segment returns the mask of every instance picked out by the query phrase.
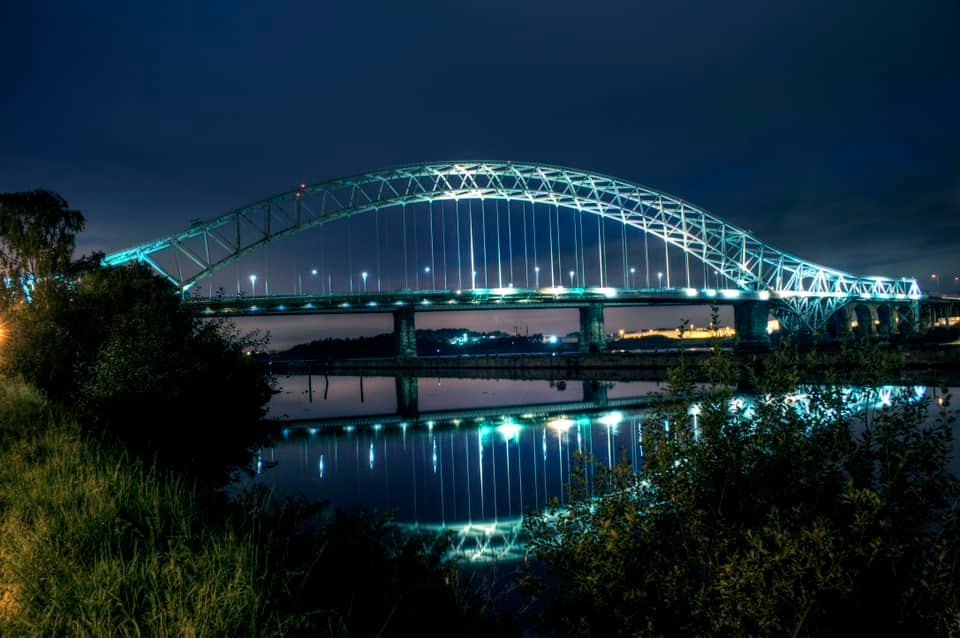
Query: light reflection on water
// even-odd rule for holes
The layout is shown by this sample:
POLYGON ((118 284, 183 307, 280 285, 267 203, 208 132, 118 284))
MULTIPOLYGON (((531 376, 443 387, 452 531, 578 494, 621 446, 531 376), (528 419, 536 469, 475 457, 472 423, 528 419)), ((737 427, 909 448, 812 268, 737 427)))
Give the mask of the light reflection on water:
MULTIPOLYGON (((373 414, 389 415, 396 407, 394 378, 363 379, 362 403, 359 378, 331 378, 326 401, 322 400, 324 380, 312 379, 313 403, 307 400, 305 376, 284 379, 284 392, 276 396, 271 407, 274 414, 309 414, 311 418, 345 417, 336 426, 328 422, 304 423, 287 428, 274 445, 259 451, 255 481, 272 489, 277 496, 327 500, 342 508, 360 507, 391 515, 403 525, 452 530, 463 554, 475 558, 517 558, 524 546, 518 535, 522 513, 568 499, 565 492, 578 454, 587 455, 597 463, 611 468, 624 459, 637 468, 643 463, 642 434, 644 427, 665 427, 652 421, 649 412, 640 409, 608 408, 589 413, 551 413, 550 402, 568 404, 584 399, 580 382, 568 382, 564 389, 544 381, 500 381, 449 379, 421 379, 418 393, 421 411, 445 411, 490 406, 522 406, 484 412, 484 417, 405 420, 397 416, 351 421, 350 417, 373 414), (536 413, 523 413, 527 404, 540 404, 536 413)), ((656 383, 617 384, 607 388, 607 397, 643 396, 658 389, 656 383)), ((882 409, 897 389, 885 388, 864 398, 853 397, 858 411, 882 409)), ((904 389, 915 400, 931 400, 932 391, 917 387, 904 389)), ((800 389, 793 398, 798 409, 804 409, 805 392, 800 389)), ((750 398, 733 401, 732 406, 750 411, 750 398)), ((586 480, 593 481, 593 470, 588 466, 586 480)))
POLYGON ((570 482, 570 472, 578 454, 585 454, 610 467, 625 459, 637 467, 642 459, 639 441, 643 420, 642 414, 626 415, 620 412, 608 412, 599 417, 578 416, 568 419, 504 419, 460 426, 392 425, 377 429, 372 427, 328 433, 308 429, 298 430, 262 452, 260 481, 270 486, 281 496, 305 495, 318 499, 331 498, 337 505, 347 507, 361 506, 393 514, 399 522, 441 524, 450 522, 491 521, 518 516, 530 509, 541 509, 554 498, 565 501, 564 486, 570 482))
MULTIPOLYGON (((280 378, 281 390, 272 400, 269 406, 269 416, 289 420, 370 414, 393 414, 397 409, 394 377, 352 377, 292 375, 280 378)), ((573 402, 583 400, 583 383, 578 381, 507 380, 493 379, 421 378, 419 382, 419 409, 426 411, 480 407, 520 405, 531 403, 573 402)), ((639 397, 661 389, 663 385, 655 380, 611 383, 608 392, 610 398, 639 397)))

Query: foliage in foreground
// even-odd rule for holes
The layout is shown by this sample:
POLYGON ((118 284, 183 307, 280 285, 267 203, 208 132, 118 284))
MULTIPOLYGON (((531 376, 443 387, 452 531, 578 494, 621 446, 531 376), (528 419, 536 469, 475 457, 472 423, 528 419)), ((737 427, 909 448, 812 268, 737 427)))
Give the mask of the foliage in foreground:
POLYGON ((122 453, 105 451, 101 444, 87 438, 29 387, 6 381, 0 387, 0 627, 0 635, 188 636, 407 635, 428 625, 440 632, 453 632, 464 626, 476 634, 484 630, 483 615, 472 594, 459 586, 455 572, 444 562, 445 543, 427 544, 421 537, 401 537, 396 529, 380 520, 357 516, 338 516, 314 528, 316 510, 287 504, 275 512, 263 497, 241 499, 242 507, 218 505, 173 474, 155 471, 122 453), (38 419, 46 426, 37 434, 38 419), (225 507, 218 516, 211 510, 225 507))
MULTIPOLYGON (((598 478, 610 495, 592 500, 582 479, 573 486, 573 505, 553 518, 538 514, 525 521, 543 573, 531 583, 545 604, 544 626, 568 635, 848 636, 873 633, 934 636, 960 634, 960 518, 957 511, 957 480, 948 472, 953 420, 945 411, 930 420, 925 407, 899 398, 883 410, 851 413, 850 400, 838 390, 811 389, 809 410, 801 410, 780 391, 761 396, 752 415, 743 409, 730 412, 730 395, 716 387, 698 398, 702 410, 695 421, 684 406, 665 409, 644 430, 645 466, 637 473, 625 466, 598 478), (669 432, 652 424, 670 423, 669 432)), ((789 374, 770 369, 762 381, 767 389, 783 384, 789 374)), ((674 380, 674 391, 693 391, 681 377, 674 380)))
POLYGON ((83 217, 53 193, 0 194, 0 260, 9 276, 0 286, 5 336, 0 364, 7 374, 25 378, 29 385, 0 378, 0 635, 166 636, 407 635, 427 626, 442 634, 466 627, 473 634, 487 631, 484 611, 445 560, 446 541, 403 535, 381 519, 338 515, 321 520, 322 509, 296 504, 275 505, 263 494, 228 503, 214 489, 234 468, 247 466, 270 389, 265 374, 242 352, 259 344, 241 337, 221 323, 199 320, 183 307, 172 288, 144 267, 102 270, 97 257, 73 262, 74 235, 83 225, 83 217))
POLYGON ((229 328, 229 324, 200 320, 184 307, 168 284, 142 266, 107 270, 93 264, 74 281, 48 280, 36 285, 33 303, 14 306, 7 315, 7 337, 0 362, 8 374, 21 376, 56 403, 70 409, 83 429, 110 441, 117 440, 135 454, 210 481, 225 478, 229 470, 247 465, 270 389, 267 377, 244 352, 252 343, 229 328))

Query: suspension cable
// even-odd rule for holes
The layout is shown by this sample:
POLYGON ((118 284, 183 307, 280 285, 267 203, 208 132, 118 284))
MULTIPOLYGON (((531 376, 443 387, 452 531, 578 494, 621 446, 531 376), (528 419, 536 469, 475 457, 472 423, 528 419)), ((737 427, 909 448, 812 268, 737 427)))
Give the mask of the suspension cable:
POLYGON ((509 275, 508 279, 511 285, 514 279, 513 257, 512 238, 512 227, 511 204, 511 200, 506 200, 507 208, 507 227, 508 231, 509 275))
POLYGON ((436 278, 435 273, 434 233, 433 228, 433 200, 431 199, 429 203, 429 224, 430 246, 431 290, 436 288, 435 282, 436 278))
POLYGON ((496 227, 497 243, 497 261, 498 283, 498 287, 503 288, 503 281, 502 264, 500 244, 500 219, 499 200, 495 200, 496 227))
POLYGON ((455 210, 457 242, 456 241, 457 251, 457 262, 458 284, 458 289, 463 290, 462 277, 461 235, 460 227, 459 198, 455 199, 455 210))
POLYGON ((402 232, 403 254, 403 266, 402 270, 403 278, 403 289, 409 289, 408 268, 407 232, 406 213, 406 204, 405 202, 401 204, 402 210, 402 232))

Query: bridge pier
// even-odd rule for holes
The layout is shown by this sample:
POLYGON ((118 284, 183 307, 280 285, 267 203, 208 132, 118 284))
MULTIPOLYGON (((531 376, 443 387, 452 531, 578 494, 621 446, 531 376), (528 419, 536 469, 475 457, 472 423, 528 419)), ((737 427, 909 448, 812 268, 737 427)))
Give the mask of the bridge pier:
POLYGON ((896 319, 897 329, 899 333, 904 335, 916 333, 919 327, 919 308, 917 303, 898 306, 895 310, 897 315, 896 319))
POLYGON ((769 335, 767 331, 769 314, 769 301, 743 301, 734 304, 734 320, 736 336, 736 349, 740 351, 753 351, 769 349, 770 345, 769 335))
POLYGON ((861 303, 854 304, 853 310, 857 324, 856 331, 856 336, 866 338, 875 336, 877 323, 876 314, 876 308, 870 305, 861 303))
POLYGON ((413 308, 404 308, 393 311, 394 331, 394 336, 396 347, 396 356, 400 358, 414 358, 417 356, 415 323, 415 312, 413 308))
POLYGON ((849 338, 851 331, 851 318, 849 310, 849 306, 843 306, 835 311, 829 318, 827 327, 830 335, 834 338, 842 340, 849 338))
POLYGON ((604 307, 602 303, 595 302, 579 308, 580 327, 579 344, 579 352, 584 353, 593 353, 605 351, 606 347, 604 321, 604 307))
POLYGON ((945 326, 949 325, 951 314, 951 307, 949 303, 943 303, 937 305, 937 309, 936 318, 938 325, 941 321, 945 326))
POLYGON ((600 405, 606 405, 608 398, 608 386, 603 382, 592 380, 583 380, 583 401, 600 405))
POLYGON ((876 326, 878 334, 882 337, 887 338, 896 333, 897 327, 894 318, 894 308, 888 304, 879 304, 876 308, 876 314, 878 322, 876 326))
POLYGON ((934 305, 929 303, 924 303, 919 310, 919 326, 922 332, 930 329, 936 324, 936 309, 934 305))
POLYGON ((418 394, 419 386, 417 377, 401 376, 396 376, 395 381, 397 413, 402 416, 411 417, 418 415, 418 394))

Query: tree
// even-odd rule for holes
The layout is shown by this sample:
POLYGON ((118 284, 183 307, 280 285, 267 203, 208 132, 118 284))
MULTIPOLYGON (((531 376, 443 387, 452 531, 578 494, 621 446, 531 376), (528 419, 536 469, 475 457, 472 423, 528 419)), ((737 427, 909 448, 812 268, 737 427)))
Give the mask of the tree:
POLYGON ((70 208, 65 199, 55 193, 44 190, 0 194, 0 270, 3 274, 0 284, 4 299, 10 304, 30 297, 30 292, 39 281, 65 274, 71 269, 76 234, 82 230, 85 224, 84 216, 78 211, 70 208))

